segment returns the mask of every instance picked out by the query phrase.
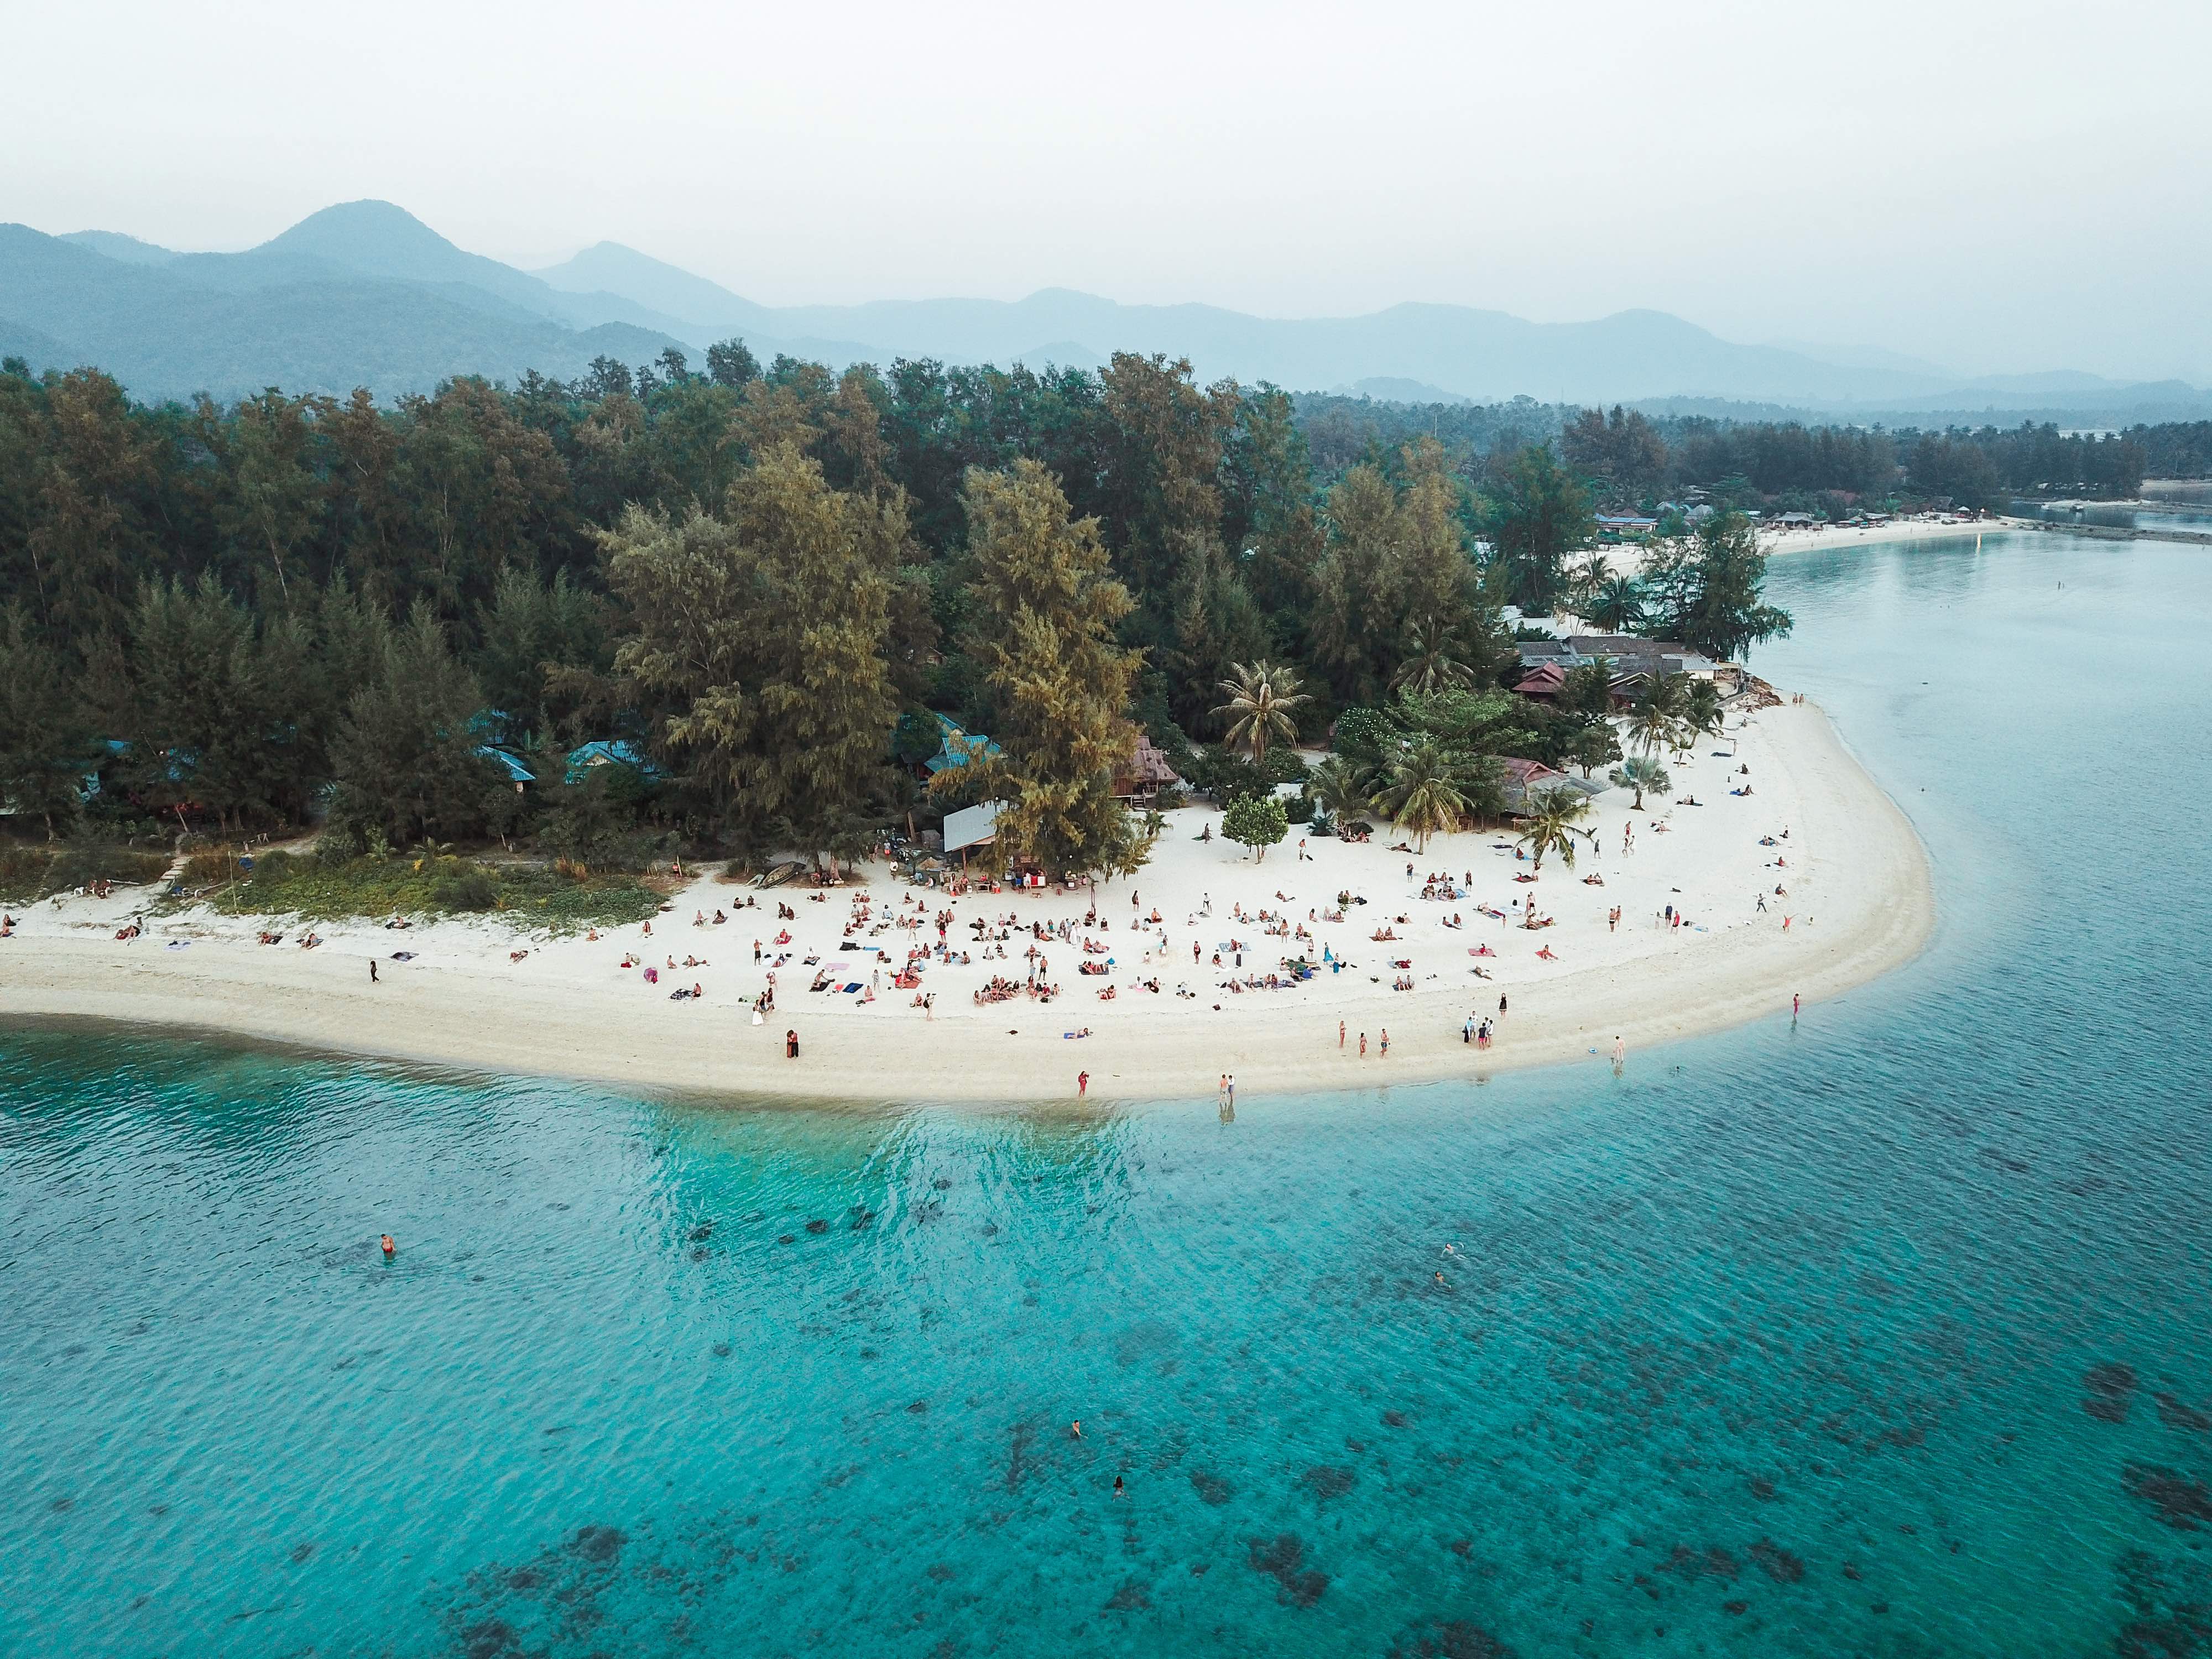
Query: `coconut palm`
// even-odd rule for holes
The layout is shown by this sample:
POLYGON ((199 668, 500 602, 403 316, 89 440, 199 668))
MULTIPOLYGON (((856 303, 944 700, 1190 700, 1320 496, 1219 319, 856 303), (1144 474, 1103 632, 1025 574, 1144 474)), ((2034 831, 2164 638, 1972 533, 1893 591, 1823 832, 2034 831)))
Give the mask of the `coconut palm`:
POLYGON ((1292 669, 1261 660, 1249 665, 1232 662, 1230 678, 1218 684, 1230 700, 1211 712, 1230 717, 1222 744, 1225 749, 1246 748, 1255 765, 1262 763, 1270 743, 1279 738, 1287 741, 1295 738, 1297 726, 1291 712, 1311 701, 1309 696, 1297 691, 1298 678, 1292 669))
POLYGON ((1430 835, 1455 827, 1472 812, 1455 757, 1432 738, 1424 738, 1413 743, 1390 764, 1385 787, 1375 797, 1374 805, 1413 836, 1417 852, 1424 849, 1430 835))
POLYGON ((1632 575, 1610 574, 1593 587, 1588 604, 1587 615, 1592 624, 1609 633, 1631 633, 1645 617, 1642 586, 1632 575))
POLYGON ((1332 755, 1314 766, 1306 781, 1306 794, 1321 808, 1340 818, 1356 816, 1369 806, 1370 792, 1358 769, 1344 757, 1332 755))
POLYGON ((1725 717, 1722 697, 1717 686, 1711 680, 1693 679, 1688 684, 1684 719, 1689 729, 1698 735, 1709 734, 1716 738, 1722 735, 1725 717))
POLYGON ((1473 668, 1456 656, 1457 643, 1451 625, 1443 617, 1432 614, 1413 626, 1406 638, 1407 655, 1391 678, 1391 686, 1425 694, 1471 683, 1474 678, 1473 668))
POLYGON ((1563 863, 1572 869, 1576 858, 1573 829, 1591 813, 1590 800, 1580 789, 1566 784, 1555 784, 1551 788, 1529 792, 1518 844, 1532 849, 1534 872, 1539 874, 1546 852, 1557 850, 1563 863))
POLYGON ((1671 776, 1655 757, 1631 757, 1612 769, 1608 777, 1616 787, 1631 787, 1636 792, 1632 810, 1644 811, 1644 795, 1647 790, 1662 793, 1671 786, 1671 776))
POLYGON ((1675 672, 1656 675, 1632 708, 1627 719, 1627 732, 1638 746, 1652 755, 1663 747, 1679 747, 1687 703, 1687 676, 1675 672))

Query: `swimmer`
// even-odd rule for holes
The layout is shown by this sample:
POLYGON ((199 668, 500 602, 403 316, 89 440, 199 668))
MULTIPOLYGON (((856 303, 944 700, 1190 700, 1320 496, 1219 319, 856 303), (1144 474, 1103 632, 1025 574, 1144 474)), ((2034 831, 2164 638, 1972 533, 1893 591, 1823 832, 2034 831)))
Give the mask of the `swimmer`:
POLYGON ((1082 1436, 1079 1419, 1071 1422, 1071 1431, 1072 1437, 1080 1439, 1082 1436))
POLYGON ((1126 1498, 1126 1489, 1123 1478, 1118 1474, 1114 1480, 1113 1494, 1115 1498, 1126 1498))
POLYGON ((392 1256, 396 1250, 395 1242, 390 1234, 380 1235, 380 1247, 383 1254, 388 1258, 392 1256))

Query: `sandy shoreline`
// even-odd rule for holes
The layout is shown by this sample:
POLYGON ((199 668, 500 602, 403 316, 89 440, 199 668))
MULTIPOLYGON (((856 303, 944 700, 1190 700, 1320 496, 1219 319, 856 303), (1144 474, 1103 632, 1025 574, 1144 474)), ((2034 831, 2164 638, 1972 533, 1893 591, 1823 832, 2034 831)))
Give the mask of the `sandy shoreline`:
POLYGON ((1911 519, 1876 526, 1857 527, 1827 526, 1808 529, 1762 529, 1759 534, 1760 549, 1769 556, 1819 550, 1874 542, 1905 542, 1942 539, 1957 539, 2022 528, 2027 521, 2002 520, 1946 523, 1911 519))
MULTIPOLYGON (((1765 710, 1737 734, 1739 757, 1717 759, 1710 740, 1674 780, 1704 803, 1631 812, 1625 791, 1599 798, 1599 851, 1528 886, 1501 836, 1438 836, 1404 878, 1409 854, 1322 840, 1301 864, 1295 836, 1255 866, 1227 843, 1194 840, 1209 811, 1178 812, 1152 867, 1099 890, 1097 944, 1116 961, 1111 981, 1078 977, 1079 947, 1054 939, 1043 945, 1060 999, 974 1006, 971 989, 992 972, 1022 978, 1028 933, 1012 933, 1007 960, 927 969, 939 1006, 929 1018, 890 986, 890 969, 935 928, 880 930, 841 956, 848 897, 771 893, 721 927, 694 928, 690 912, 729 905, 748 890, 705 879, 679 897, 649 941, 634 927, 594 942, 523 939, 485 922, 441 922, 395 933, 363 924, 324 928, 324 948, 257 947, 251 919, 156 915, 137 941, 112 939, 135 895, 33 906, 0 949, 0 1013, 129 1022, 477 1071, 548 1074, 694 1093, 883 1101, 1066 1099, 1083 1070, 1098 1099, 1205 1097, 1224 1070, 1236 1073, 1241 1097, 1483 1074, 1606 1054, 1619 1034, 1632 1054, 1663 1041, 1768 1017, 1858 986, 1917 955, 1933 928, 1933 895, 1923 848, 1904 816, 1810 705, 1765 710), (1292 989, 1224 993, 1222 977, 1270 970, 1286 952, 1322 945, 1358 964, 1292 989), (765 981, 750 945, 793 931, 775 1014, 754 1026, 746 1002, 765 981), (879 997, 810 993, 802 952, 834 957, 879 997), (1514 905, 1533 891, 1558 925, 1533 933, 1476 911, 1514 905), (1501 993, 1511 1000, 1496 1047, 1480 1052, 1460 1040, 1469 1013, 1493 1014, 1501 993), (617 958, 649 951, 648 963, 706 951, 713 967, 678 968, 652 987, 617 958), (1249 919, 1267 904, 1310 931, 1315 943, 1261 938, 1249 919), (1422 901, 1422 877, 1443 871, 1475 879, 1459 901, 1422 901), (1313 923, 1346 889, 1369 899, 1341 924, 1313 923), (1137 931, 1132 888, 1161 926, 1137 931), (1690 927, 1662 925, 1664 902, 1690 913, 1690 927), (784 1058, 785 1029, 800 1032, 802 1057, 784 1058), (670 1001, 668 989, 696 983, 700 1000, 670 1001), (776 898, 793 900, 798 921, 776 921, 776 898), (1370 923, 1393 926, 1398 941, 1374 943, 1370 923), (1635 853, 1619 852, 1623 823, 1636 825, 1635 853)), ((1070 921, 1079 941, 1087 899, 1010 893, 959 898, 949 944, 978 951, 969 917, 1070 921)), ((908 890, 877 872, 872 916, 886 921, 908 890)))

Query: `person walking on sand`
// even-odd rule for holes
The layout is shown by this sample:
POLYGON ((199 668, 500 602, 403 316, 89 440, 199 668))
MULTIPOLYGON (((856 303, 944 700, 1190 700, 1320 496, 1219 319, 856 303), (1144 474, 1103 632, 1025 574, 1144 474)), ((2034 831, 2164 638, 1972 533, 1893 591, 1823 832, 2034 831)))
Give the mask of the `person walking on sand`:
POLYGON ((1380 1057, 1387 1058, 1389 1046, 1389 1039, 1386 1027, 1380 1030, 1379 1040, 1379 1052, 1380 1057))
POLYGON ((1089 1075, 1087 1070, 1079 1071, 1077 1081, 1079 1099, 1086 1095, 1089 1075))
POLYGON ((1346 1022, 1340 1018, 1339 1029, 1339 1042, 1340 1051, 1346 1047, 1346 1022))
POLYGON ((1498 1003, 1498 1014, 1501 1018, 1508 1012, 1508 1000, 1505 994, 1501 993, 1498 1003))
POLYGON ((373 957, 368 963, 372 984, 379 983, 378 964, 373 957))
POLYGON ((1358 1054, 1361 1058, 1364 1058, 1367 1053, 1368 1042, 1367 1035, 1364 1031, 1360 1034, 1358 1046, 1358 1054))

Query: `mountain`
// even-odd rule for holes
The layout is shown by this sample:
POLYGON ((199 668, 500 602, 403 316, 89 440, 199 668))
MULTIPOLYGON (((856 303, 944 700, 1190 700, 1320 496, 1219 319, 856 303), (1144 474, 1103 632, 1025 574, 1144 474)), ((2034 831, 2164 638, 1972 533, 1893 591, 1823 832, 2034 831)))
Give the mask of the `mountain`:
POLYGON ((1188 357, 1201 378, 1272 382, 1297 391, 1330 386, 1396 401, 1693 402, 1700 404, 1777 404, 1858 420, 1924 410, 2077 409, 2106 421, 2127 410, 2201 407, 2206 397, 2185 385, 2133 386, 2065 371, 1974 380, 1879 348, 1739 344, 1667 313, 1638 309, 1583 323, 1538 324, 1495 311, 1411 302, 1356 318, 1267 319, 1206 305, 1131 306, 1062 288, 1012 301, 951 299, 771 307, 619 243, 599 242, 562 264, 532 273, 463 250, 393 204, 364 200, 325 209, 243 253, 180 253, 105 230, 51 238, 21 226, 0 227, 0 317, 46 362, 90 360, 117 372, 138 396, 239 395, 270 385, 334 392, 364 384, 387 398, 465 372, 512 380, 528 368, 568 379, 601 350, 633 363, 738 334, 764 360, 781 352, 842 366, 910 356, 964 364, 1097 367, 1118 349, 1188 357))
POLYGON ((370 280, 335 267, 319 255, 283 253, 245 264, 197 262, 256 261, 260 254, 185 256, 162 266, 118 261, 76 244, 13 224, 0 226, 0 315, 11 319, 11 332, 45 337, 9 348, 39 368, 96 365, 111 372, 141 399, 185 398, 203 391, 226 399, 270 387, 342 396, 365 384, 384 397, 427 391, 455 374, 481 374, 513 381, 531 368, 563 378, 581 374, 602 353, 634 364, 678 343, 665 335, 619 323, 575 331, 465 285, 370 280), (455 287, 486 303, 454 298, 455 287))
POLYGON ((163 265, 179 257, 175 252, 121 233, 96 230, 88 230, 67 234, 59 240, 70 241, 124 263, 163 265))
POLYGON ((604 293, 618 295, 668 315, 696 324, 738 331, 770 331, 769 310, 703 278, 613 241, 601 241, 558 265, 533 273, 551 288, 566 294, 604 293))
POLYGON ((1422 381, 1392 376, 1374 376, 1331 388, 1331 394, 1369 398, 1376 402, 1415 404, 1468 404, 1474 401, 1467 397, 1422 381))

